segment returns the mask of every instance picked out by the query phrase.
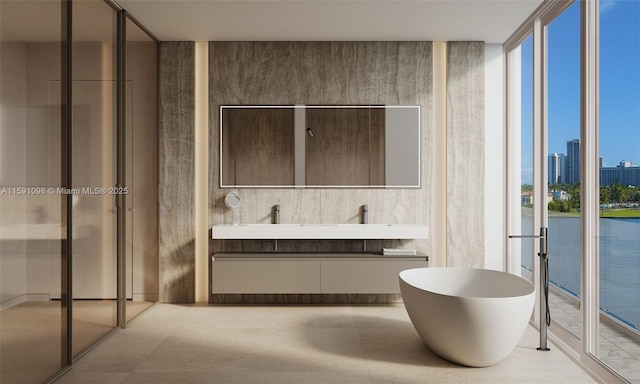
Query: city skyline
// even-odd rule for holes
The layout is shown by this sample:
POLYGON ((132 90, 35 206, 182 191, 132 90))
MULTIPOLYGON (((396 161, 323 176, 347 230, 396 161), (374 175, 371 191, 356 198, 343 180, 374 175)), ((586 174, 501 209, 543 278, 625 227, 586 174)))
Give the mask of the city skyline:
MULTIPOLYGON (((555 152, 548 155, 548 160, 547 181, 550 185, 557 184, 578 184, 580 181, 580 143, 579 139, 566 140, 566 149, 565 153, 559 153, 555 152)), ((602 157, 600 157, 600 186, 611 185, 615 183, 627 186, 640 186, 640 166, 623 159, 615 166, 603 166, 604 162, 602 157)))
MULTIPOLYGON (((626 162, 631 163, 636 166, 640 164, 634 161, 632 161, 626 158, 622 158, 618 160, 613 160, 609 162, 605 161, 605 158, 602 156, 600 156, 601 166, 604 167, 614 167, 618 165, 622 162, 626 162)), ((554 153, 560 155, 567 155, 567 152, 565 148, 565 151, 549 151, 549 155, 554 154, 554 153)), ((572 138, 572 139, 566 141, 565 143, 575 140, 580 140, 576 138, 572 138)))
MULTIPOLYGON (((640 24, 631 21, 640 13, 640 1, 601 0, 600 11, 600 37, 599 124, 600 128, 599 145, 599 156, 603 159, 605 167, 614 167, 624 160, 640 165, 640 75, 637 70, 640 66, 640 51, 625 48, 631 46, 640 46, 640 24)), ((547 98, 548 102, 547 124, 548 128, 548 153, 565 153, 567 140, 580 138, 580 2, 575 2, 548 26, 547 98)), ((532 157, 533 87, 532 48, 533 40, 530 35, 522 44, 522 64, 521 68, 522 92, 521 104, 522 108, 522 183, 532 184, 532 157)))

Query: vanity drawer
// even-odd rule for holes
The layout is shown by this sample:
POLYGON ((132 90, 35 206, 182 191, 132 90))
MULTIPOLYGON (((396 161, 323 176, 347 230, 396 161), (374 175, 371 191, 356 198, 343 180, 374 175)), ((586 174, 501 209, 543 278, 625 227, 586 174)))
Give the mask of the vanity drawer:
POLYGON ((394 258, 393 259, 377 260, 335 260, 323 261, 321 267, 321 292, 335 294, 349 293, 356 294, 364 294, 368 293, 377 294, 385 293, 389 294, 400 293, 398 276, 400 272, 406 269, 427 267, 427 259, 417 260, 394 258))
POLYGON ((271 293, 320 293, 320 261, 312 260, 215 260, 212 264, 212 294, 271 293))

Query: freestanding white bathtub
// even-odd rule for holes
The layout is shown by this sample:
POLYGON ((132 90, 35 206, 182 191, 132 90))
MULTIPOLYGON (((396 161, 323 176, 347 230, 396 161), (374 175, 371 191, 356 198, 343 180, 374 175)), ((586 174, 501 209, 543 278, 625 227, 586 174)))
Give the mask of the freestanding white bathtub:
POLYGON ((534 286, 522 278, 503 272, 481 269, 453 268, 418 268, 403 271, 399 274, 401 291, 405 307, 412 322, 421 338, 434 353, 450 361, 466 366, 479 367, 495 365, 507 356, 513 349, 523 334, 532 313, 534 301, 534 286))

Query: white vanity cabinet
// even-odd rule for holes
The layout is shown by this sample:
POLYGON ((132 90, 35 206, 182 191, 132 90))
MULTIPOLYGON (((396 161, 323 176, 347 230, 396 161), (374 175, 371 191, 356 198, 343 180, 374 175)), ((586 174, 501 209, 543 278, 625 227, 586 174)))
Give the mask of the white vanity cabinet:
MULTIPOLYGON (((212 294, 399 294, 398 273, 406 269, 428 267, 428 257, 422 253, 412 256, 384 256, 380 254, 363 252, 347 253, 326 252, 308 253, 274 252, 253 253, 218 253, 213 255, 211 264, 212 294)), ((343 239, 424 239, 428 237, 428 229, 427 225, 411 224, 239 224, 235 225, 217 225, 212 228, 212 239, 285 239, 289 240, 322 239, 338 240, 343 239)))
POLYGON ((212 294, 310 294, 314 293, 325 294, 399 294, 398 273, 404 269, 427 267, 428 259, 426 255, 408 256, 385 256, 367 253, 218 253, 212 257, 212 294))

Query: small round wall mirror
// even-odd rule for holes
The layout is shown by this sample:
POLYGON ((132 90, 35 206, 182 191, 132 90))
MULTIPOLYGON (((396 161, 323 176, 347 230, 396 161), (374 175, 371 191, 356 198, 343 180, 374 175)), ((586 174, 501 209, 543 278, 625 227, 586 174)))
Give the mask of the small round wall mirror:
POLYGON ((224 201, 226 206, 231 209, 233 209, 237 208, 240 204, 240 197, 237 192, 229 192, 225 197, 224 201))

